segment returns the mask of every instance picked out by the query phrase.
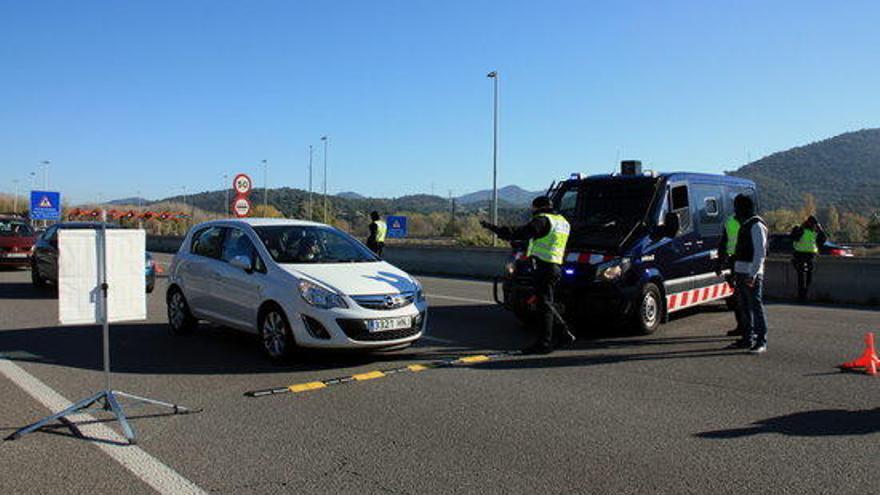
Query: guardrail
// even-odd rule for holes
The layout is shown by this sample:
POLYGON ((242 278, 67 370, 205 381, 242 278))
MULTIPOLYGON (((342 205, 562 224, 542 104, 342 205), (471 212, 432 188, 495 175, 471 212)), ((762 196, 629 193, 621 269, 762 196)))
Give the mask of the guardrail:
MULTIPOLYGON (((479 278, 491 278, 501 273, 510 253, 508 249, 392 245, 385 248, 385 257, 387 261, 407 271, 418 274, 455 276, 479 278)), ((811 290, 811 297, 822 302, 843 303, 876 306, 880 306, 880 258, 851 258, 821 257, 817 260, 811 290)), ((765 293, 769 298, 787 300, 795 298, 797 293, 797 275, 788 257, 770 257, 765 268, 765 293)), ((159 252, 176 252, 182 241, 181 237, 147 236, 147 250, 159 252)))

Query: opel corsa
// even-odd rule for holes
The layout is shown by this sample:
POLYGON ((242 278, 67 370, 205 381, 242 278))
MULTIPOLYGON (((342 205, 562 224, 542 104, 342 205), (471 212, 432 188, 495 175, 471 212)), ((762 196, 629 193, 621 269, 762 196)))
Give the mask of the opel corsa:
POLYGON ((203 320, 257 334, 265 353, 273 360, 285 359, 297 348, 363 349, 387 349, 407 347, 421 336, 426 324, 427 304, 420 284, 416 279, 377 257, 361 243, 342 231, 323 224, 294 220, 272 219, 216 220, 200 224, 190 230, 169 268, 169 286, 166 297, 170 330, 175 334, 188 334, 203 320))

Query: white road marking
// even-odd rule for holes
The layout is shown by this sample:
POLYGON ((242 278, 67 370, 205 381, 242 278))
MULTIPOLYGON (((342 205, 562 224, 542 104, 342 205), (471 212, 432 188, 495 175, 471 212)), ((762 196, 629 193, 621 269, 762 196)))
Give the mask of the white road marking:
MULTIPOLYGON (((161 494, 208 494, 204 490, 137 446, 122 445, 127 443, 126 439, 102 423, 81 423, 95 421, 94 416, 84 413, 67 417, 70 421, 77 424, 77 428, 95 445, 136 476, 161 494), (105 443, 106 441, 122 444, 119 445, 105 443)), ((17 365, 6 359, 0 357, 0 374, 5 376, 53 413, 60 411, 70 406, 71 402, 17 365)), ((30 441, 29 435, 15 441, 30 441)))
POLYGON ((497 304, 493 301, 489 300, 482 300, 469 298, 465 298, 453 296, 439 295, 429 293, 425 295, 430 298, 435 298, 451 300, 456 301, 468 302, 484 304, 497 304))

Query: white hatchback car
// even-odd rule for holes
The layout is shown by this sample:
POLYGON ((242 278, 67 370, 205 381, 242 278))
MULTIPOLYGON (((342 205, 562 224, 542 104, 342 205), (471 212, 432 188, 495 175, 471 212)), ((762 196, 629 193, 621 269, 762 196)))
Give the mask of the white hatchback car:
POLYGON ((416 279, 377 257, 361 243, 342 231, 323 224, 294 220, 274 219, 213 220, 197 225, 190 230, 168 270, 169 286, 167 293, 168 321, 173 334, 181 334, 193 331, 200 319, 258 334, 267 355, 274 360, 285 358, 296 348, 378 349, 405 347, 419 338, 426 327, 427 305, 421 286, 416 279))

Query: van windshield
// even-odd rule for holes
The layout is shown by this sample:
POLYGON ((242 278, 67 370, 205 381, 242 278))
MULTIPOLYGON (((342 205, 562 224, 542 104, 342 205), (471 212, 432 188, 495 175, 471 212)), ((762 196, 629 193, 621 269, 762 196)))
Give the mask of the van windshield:
MULTIPOLYGON (((655 193, 657 180, 653 178, 626 180, 611 178, 586 180, 573 187, 577 189, 578 200, 576 208, 563 208, 559 211, 568 218, 572 226, 570 244, 582 247, 616 248, 636 225, 645 218, 655 193)), ((558 196, 563 199, 566 194, 571 195, 572 188, 558 196)))
POLYGON ((279 226, 264 226, 254 227, 256 233, 275 262, 283 264, 294 263, 337 263, 370 262, 379 260, 370 250, 343 232, 326 227, 310 226, 283 225, 279 226))

